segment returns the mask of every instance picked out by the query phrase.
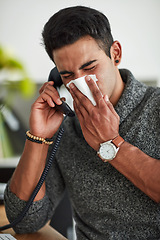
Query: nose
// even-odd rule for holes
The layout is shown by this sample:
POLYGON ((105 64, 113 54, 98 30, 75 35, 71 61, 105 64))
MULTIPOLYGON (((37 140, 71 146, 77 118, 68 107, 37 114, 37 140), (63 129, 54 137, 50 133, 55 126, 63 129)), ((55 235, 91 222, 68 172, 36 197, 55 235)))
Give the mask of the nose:
MULTIPOLYGON (((67 80, 65 83, 66 86, 69 82, 77 79, 85 76, 85 73, 81 72, 79 72, 75 74, 74 75, 72 78, 72 79, 67 80)), ((68 86, 67 89, 69 90, 68 86)))
POLYGON ((76 72, 74 78, 75 79, 79 78, 83 76, 83 72, 79 70, 79 71, 76 72))
POLYGON ((65 80, 65 85, 66 85, 71 81, 84 76, 86 75, 83 73, 76 73, 76 75, 75 73, 71 79, 69 79, 65 80))
POLYGON ((81 71, 82 72, 79 72, 75 74, 73 79, 71 80, 74 80, 81 77, 85 76, 85 73, 81 71))

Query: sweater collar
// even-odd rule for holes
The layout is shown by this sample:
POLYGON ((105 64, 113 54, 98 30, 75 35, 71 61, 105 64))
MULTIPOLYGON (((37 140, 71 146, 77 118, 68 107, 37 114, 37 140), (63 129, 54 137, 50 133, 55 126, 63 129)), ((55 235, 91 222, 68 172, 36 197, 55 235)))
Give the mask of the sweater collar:
POLYGON ((115 109, 117 113, 120 117, 120 124, 124 121, 126 117, 130 114, 142 100, 148 87, 144 84, 137 81, 129 70, 125 69, 121 69, 119 70, 122 78, 125 84, 125 87, 123 92, 118 102, 115 107, 115 109))

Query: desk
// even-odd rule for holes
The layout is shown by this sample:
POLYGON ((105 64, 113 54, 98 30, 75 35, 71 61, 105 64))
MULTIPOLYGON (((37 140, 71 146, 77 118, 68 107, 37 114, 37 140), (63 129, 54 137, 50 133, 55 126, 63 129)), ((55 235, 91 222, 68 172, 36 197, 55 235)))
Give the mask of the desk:
MULTIPOLYGON (((50 226, 47 223, 47 225, 37 232, 36 233, 24 234, 16 234, 13 229, 9 229, 2 232, 2 233, 6 233, 10 234, 18 240, 68 240, 60 234, 50 226)), ((6 217, 5 210, 3 205, 1 205, 0 208, 0 226, 8 224, 8 221, 6 217)))

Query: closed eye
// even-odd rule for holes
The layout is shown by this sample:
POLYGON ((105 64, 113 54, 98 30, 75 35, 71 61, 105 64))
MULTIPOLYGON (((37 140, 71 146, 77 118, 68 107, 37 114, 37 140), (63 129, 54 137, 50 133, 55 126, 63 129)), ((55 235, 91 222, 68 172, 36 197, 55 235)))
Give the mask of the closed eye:
POLYGON ((93 67, 83 69, 86 71, 90 71, 94 69, 95 69, 96 66, 91 66, 93 67))
POLYGON ((61 76, 65 79, 67 79, 71 77, 72 75, 73 77, 73 74, 69 74, 69 75, 64 76, 66 75, 61 76))

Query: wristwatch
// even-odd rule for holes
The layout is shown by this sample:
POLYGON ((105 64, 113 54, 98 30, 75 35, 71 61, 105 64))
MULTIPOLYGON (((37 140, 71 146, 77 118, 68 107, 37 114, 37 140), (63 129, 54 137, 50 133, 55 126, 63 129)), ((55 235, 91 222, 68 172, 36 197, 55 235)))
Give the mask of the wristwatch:
POLYGON ((118 135, 117 137, 112 140, 110 140, 106 142, 100 144, 100 147, 97 153, 98 155, 102 160, 102 161, 107 162, 113 160, 115 158, 120 147, 124 141, 124 139, 118 135))

